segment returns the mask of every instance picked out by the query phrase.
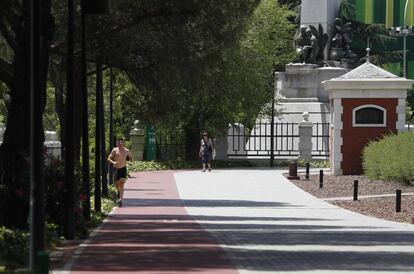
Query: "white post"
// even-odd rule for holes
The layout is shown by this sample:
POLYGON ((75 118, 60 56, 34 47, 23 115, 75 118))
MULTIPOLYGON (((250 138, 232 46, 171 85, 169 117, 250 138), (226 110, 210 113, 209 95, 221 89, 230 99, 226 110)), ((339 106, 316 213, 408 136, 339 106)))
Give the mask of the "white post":
POLYGON ((134 120, 134 125, 135 127, 131 130, 130 134, 131 148, 131 153, 134 161, 142 161, 143 159, 144 148, 145 138, 145 132, 141 127, 140 129, 140 124, 138 120, 134 120))
POLYGON ((56 132, 54 131, 45 131, 45 140, 44 145, 46 148, 49 155, 51 155, 56 158, 60 159, 61 157, 61 143, 62 142, 58 141, 58 136, 56 132))
POLYGON ((215 141, 214 146, 215 153, 214 153, 216 161, 217 160, 226 160, 228 159, 228 155, 227 154, 229 145, 228 140, 228 130, 224 130, 213 140, 215 141))
POLYGON ((299 160, 302 160, 306 162, 304 163, 309 163, 312 159, 312 135, 313 123, 309 121, 309 113, 304 111, 303 116, 303 121, 299 123, 299 160))
POLYGON ((245 148, 246 144, 245 139, 245 132, 244 125, 240 123, 236 123, 232 125, 230 124, 229 126, 227 140, 228 138, 228 154, 237 154, 237 156, 245 156, 245 148))

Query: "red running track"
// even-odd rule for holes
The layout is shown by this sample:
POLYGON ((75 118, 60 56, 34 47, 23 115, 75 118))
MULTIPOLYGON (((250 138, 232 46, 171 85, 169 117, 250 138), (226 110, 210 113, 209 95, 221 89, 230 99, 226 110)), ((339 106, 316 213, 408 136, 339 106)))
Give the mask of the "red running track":
POLYGON ((71 273, 79 274, 94 273, 214 273, 230 274, 238 273, 233 264, 226 257, 224 252, 207 231, 202 228, 186 211, 183 203, 180 199, 175 182, 173 172, 137 172, 127 181, 123 208, 116 208, 103 225, 91 239, 73 266, 71 273))

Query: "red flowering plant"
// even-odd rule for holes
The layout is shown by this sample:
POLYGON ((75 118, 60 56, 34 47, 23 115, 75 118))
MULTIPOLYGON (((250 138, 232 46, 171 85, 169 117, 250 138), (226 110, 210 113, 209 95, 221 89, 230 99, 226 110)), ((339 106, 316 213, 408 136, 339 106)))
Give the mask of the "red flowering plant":
POLYGON ((65 192, 64 177, 64 162, 59 159, 51 155, 47 155, 45 159, 45 190, 46 212, 48 221, 57 225, 60 227, 63 227, 65 214, 64 211, 64 196, 65 192))
MULTIPOLYGON (((59 228, 59 232, 63 232, 64 218, 65 214, 65 178, 64 174, 65 168, 64 161, 50 154, 49 153, 45 159, 45 187, 46 209, 47 218, 48 222, 56 224, 59 228)), ((77 231, 83 234, 83 230, 84 223, 81 211, 80 202, 87 199, 83 195, 79 196, 81 184, 80 183, 79 172, 75 169, 75 176, 74 180, 75 186, 75 205, 74 211, 77 225, 77 231)))

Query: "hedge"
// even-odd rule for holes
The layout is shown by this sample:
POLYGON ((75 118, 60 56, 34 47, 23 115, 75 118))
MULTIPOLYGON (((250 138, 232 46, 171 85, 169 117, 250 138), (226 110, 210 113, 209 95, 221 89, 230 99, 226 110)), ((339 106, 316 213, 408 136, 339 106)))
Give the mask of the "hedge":
POLYGON ((414 182, 414 131, 408 131, 410 132, 401 133, 397 135, 389 135, 378 141, 369 142, 371 143, 363 149, 363 168, 366 176, 372 179, 378 179, 408 183, 414 182))

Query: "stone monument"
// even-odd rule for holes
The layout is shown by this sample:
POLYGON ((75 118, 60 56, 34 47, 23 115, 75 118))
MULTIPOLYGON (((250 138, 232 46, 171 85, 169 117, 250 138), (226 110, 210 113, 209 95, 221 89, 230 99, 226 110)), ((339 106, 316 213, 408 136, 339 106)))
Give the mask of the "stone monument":
POLYGON ((139 120, 135 120, 134 123, 134 127, 131 131, 130 133, 131 147, 131 153, 134 160, 141 161, 143 160, 144 147, 145 141, 145 132, 140 123, 139 120))
POLYGON ((325 32, 328 32, 328 26, 333 23, 338 13, 340 5, 343 0, 302 0, 300 11, 300 25, 312 25, 316 27, 320 24, 323 28, 325 32))

